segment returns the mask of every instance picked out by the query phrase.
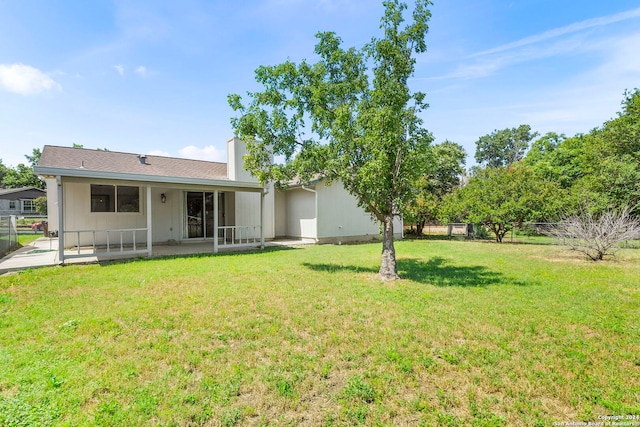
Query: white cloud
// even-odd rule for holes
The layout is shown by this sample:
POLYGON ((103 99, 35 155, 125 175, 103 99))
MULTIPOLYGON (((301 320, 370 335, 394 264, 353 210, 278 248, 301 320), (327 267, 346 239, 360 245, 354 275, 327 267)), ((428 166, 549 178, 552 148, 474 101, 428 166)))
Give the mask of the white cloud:
POLYGON ((113 65, 113 68, 121 75, 119 76, 124 76, 124 71, 125 73, 124 67, 121 65, 113 65))
POLYGON ((504 68, 521 63, 544 59, 552 57, 571 55, 576 55, 587 50, 595 50, 599 49, 599 45, 585 42, 584 36, 577 35, 564 39, 558 40, 552 43, 541 46, 524 46, 520 49, 509 52, 502 52, 498 54, 475 58, 475 62, 459 64, 456 69, 447 74, 435 77, 421 78, 416 80, 472 79, 485 77, 494 74, 504 68))
POLYGON ((145 66, 139 66, 134 70, 136 71, 134 72, 143 77, 146 77, 147 75, 148 70, 147 69, 145 66))
POLYGON ((562 27, 554 29, 538 34, 531 36, 472 55, 472 57, 482 56, 506 51, 545 41, 565 35, 582 31, 593 28, 605 26, 614 23, 636 18, 640 18, 640 8, 627 11, 612 15, 585 20, 562 27))
POLYGON ((473 79, 490 76, 507 67, 517 64, 554 57, 581 54, 594 51, 607 52, 610 42, 616 43, 616 39, 599 39, 587 30, 628 20, 640 18, 640 8, 612 15, 582 21, 520 39, 497 47, 473 54, 466 58, 468 61, 460 63, 455 69, 443 75, 431 77, 415 78, 419 80, 473 79))
POLYGON ((10 92, 25 95, 37 94, 45 91, 62 89, 61 85, 46 74, 35 68, 24 64, 12 64, 8 65, 0 64, 0 87, 10 92))
POLYGON ((209 145, 202 148, 190 145, 179 150, 180 156, 184 158, 221 162, 226 162, 226 151, 219 149, 212 145, 209 145))

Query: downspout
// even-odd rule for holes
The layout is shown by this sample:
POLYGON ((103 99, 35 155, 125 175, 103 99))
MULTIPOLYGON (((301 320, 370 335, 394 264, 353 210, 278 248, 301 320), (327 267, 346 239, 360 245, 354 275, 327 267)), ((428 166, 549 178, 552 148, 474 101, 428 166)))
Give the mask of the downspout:
POLYGON ((315 241, 317 244, 318 240, 318 191, 307 187, 303 184, 301 187, 303 191, 304 190, 315 194, 315 219, 316 223, 315 230, 315 241))

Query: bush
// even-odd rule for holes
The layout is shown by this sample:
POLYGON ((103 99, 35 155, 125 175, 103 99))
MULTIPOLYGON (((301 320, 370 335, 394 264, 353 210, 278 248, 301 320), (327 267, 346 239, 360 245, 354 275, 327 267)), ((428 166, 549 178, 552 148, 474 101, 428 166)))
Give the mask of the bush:
POLYGON ((573 250, 583 253, 590 259, 594 261, 602 260, 606 256, 614 256, 622 242, 640 238, 640 219, 631 215, 630 207, 624 207, 619 210, 609 210, 599 215, 594 214, 585 210, 576 215, 572 215, 566 218, 550 230, 548 234, 561 240, 561 244, 568 246, 573 250))
POLYGON ((35 206, 37 212, 41 215, 47 215, 47 197, 45 196, 41 196, 33 200, 35 201, 34 202, 35 206))

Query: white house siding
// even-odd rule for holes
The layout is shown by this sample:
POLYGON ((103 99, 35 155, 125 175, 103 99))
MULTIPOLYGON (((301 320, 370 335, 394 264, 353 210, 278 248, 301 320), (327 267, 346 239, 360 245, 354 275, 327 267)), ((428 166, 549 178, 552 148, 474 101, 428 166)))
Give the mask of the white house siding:
POLYGON ((340 182, 334 182, 331 186, 322 181, 315 186, 318 193, 318 237, 320 241, 338 242, 352 240, 365 240, 379 238, 379 227, 377 223, 372 221, 370 215, 357 205, 357 200, 345 190, 340 182))
POLYGON ((276 190, 274 196, 274 229, 276 237, 287 237, 287 223, 286 219, 287 201, 287 192, 283 190, 276 190))
MULTIPOLYGON (((180 189, 172 189, 159 187, 155 188, 152 187, 151 193, 152 207, 152 233, 153 243, 164 243, 170 240, 180 241, 183 237, 183 230, 184 226, 183 222, 184 214, 184 192, 180 189), (161 203, 161 197, 163 193, 166 198, 166 203, 161 203)), ((140 191, 141 199, 146 199, 146 187, 142 186, 140 191)))
MULTIPOLYGON (((104 230, 146 228, 146 187, 140 186, 140 212, 133 213, 115 212, 91 212, 91 185, 87 183, 80 183, 68 182, 63 184, 64 214, 64 232, 72 231, 93 230, 104 230)), ((93 233, 81 233, 79 245, 89 245, 93 243, 93 233)), ((78 243, 77 236, 70 233, 65 233, 65 246, 74 246, 78 243)), ((96 238, 96 244, 106 244, 106 233, 97 233, 96 238)), ((135 241, 139 243, 146 242, 146 232, 137 232, 135 241)), ((123 244, 131 244, 133 240, 132 233, 124 233, 123 238, 123 244)), ((120 234, 110 233, 110 243, 120 242, 120 234)), ((159 203, 159 194, 157 198, 159 203)))
MULTIPOLYGON (((371 215, 362 208, 358 206, 356 198, 347 192, 340 182, 333 182, 331 186, 322 181, 315 186, 318 193, 318 241, 323 242, 363 241, 380 239, 380 227, 378 222, 371 219, 371 215)), ((394 229, 396 238, 400 238, 402 234, 400 219, 394 219, 394 229)))
POLYGON ((260 194, 256 193, 236 193, 235 198, 235 226, 254 226, 260 224, 260 194))
POLYGON ((312 192, 299 188, 288 189, 286 196, 286 236, 290 237, 316 239, 317 238, 316 217, 316 194, 312 192))
MULTIPOLYGON (((235 226, 260 226, 260 210, 261 198, 260 193, 235 192, 235 226)), ((264 238, 271 239, 275 237, 274 226, 274 192, 271 191, 264 196, 264 216, 263 220, 264 234, 264 238)))
POLYGON ((275 199, 276 191, 272 183, 269 187, 268 192, 264 197, 264 212, 263 210, 264 216, 263 220, 264 232, 264 237, 268 239, 273 239, 275 236, 275 199))
POLYGON ((249 182, 257 182, 256 178, 252 176, 249 172, 244 169, 244 157, 247 153, 245 142, 237 138, 232 138, 227 141, 227 171, 228 179, 233 180, 249 182))
POLYGON ((58 219, 58 204, 57 183, 55 178, 46 178, 45 180, 47 192, 47 212, 48 228, 50 232, 54 232, 59 230, 58 219))

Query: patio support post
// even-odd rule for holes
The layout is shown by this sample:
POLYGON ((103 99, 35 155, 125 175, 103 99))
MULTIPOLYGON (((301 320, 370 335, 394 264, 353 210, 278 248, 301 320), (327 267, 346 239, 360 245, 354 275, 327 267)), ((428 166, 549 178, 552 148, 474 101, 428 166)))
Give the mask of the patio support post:
POLYGON ((218 215, 219 217, 218 210, 219 210, 218 197, 219 192, 216 189, 214 192, 213 208, 214 206, 213 227, 214 237, 213 241, 214 245, 213 252, 218 254, 218 244, 219 246, 218 238, 219 234, 218 227, 219 227, 218 220, 218 215))
POLYGON ((63 207, 64 203, 63 198, 63 189, 62 180, 61 176, 57 176, 56 179, 57 185, 58 219, 58 258, 60 264, 64 264, 64 211, 63 207))
POLYGON ((265 194, 264 189, 260 194, 260 248, 264 250, 264 202, 265 194))
POLYGON ((147 247, 148 257, 152 257, 152 205, 151 190, 151 186, 147 184, 146 189, 146 194, 147 216, 146 220, 147 224, 147 247))

